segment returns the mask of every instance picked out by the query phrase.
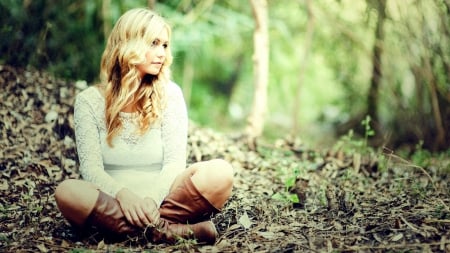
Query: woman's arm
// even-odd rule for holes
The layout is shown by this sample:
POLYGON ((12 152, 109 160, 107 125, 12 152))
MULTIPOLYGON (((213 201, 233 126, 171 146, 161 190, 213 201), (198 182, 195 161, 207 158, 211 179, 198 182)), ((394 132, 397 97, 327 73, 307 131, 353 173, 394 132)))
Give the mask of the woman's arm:
POLYGON ((167 195, 172 184, 177 175, 184 171, 186 167, 187 136, 188 126, 188 118, 186 104, 181 89, 174 83, 170 83, 166 91, 167 103, 163 116, 162 124, 163 158, 163 165, 160 177, 160 182, 159 199, 156 200, 157 204, 159 205, 167 195))
POLYGON ((90 104, 86 96, 87 94, 80 93, 75 100, 74 111, 74 115, 75 135, 77 147, 77 151, 80 164, 80 172, 83 178, 84 179, 97 185, 99 189, 115 197, 118 191, 124 187, 117 182, 109 175, 104 170, 99 130, 102 126, 100 126, 101 123, 95 118, 94 109, 90 104))

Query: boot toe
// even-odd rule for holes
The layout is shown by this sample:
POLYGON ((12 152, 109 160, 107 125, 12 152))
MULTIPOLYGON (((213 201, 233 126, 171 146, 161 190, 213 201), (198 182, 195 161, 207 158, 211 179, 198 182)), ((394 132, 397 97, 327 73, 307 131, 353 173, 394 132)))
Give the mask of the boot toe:
POLYGON ((212 245, 215 243, 218 236, 218 233, 215 226, 213 222, 209 221, 204 221, 206 222, 201 222, 197 224, 197 231, 193 232, 198 242, 203 242, 212 245))

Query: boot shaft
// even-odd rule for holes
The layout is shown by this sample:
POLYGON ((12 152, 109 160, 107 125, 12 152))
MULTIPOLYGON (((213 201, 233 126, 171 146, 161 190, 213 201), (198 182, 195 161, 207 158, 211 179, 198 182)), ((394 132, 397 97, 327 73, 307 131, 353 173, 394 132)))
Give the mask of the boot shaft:
POLYGON ((192 182, 192 181, 189 175, 183 179, 178 187, 169 193, 162 203, 159 210, 161 217, 173 223, 179 223, 184 224, 188 223, 193 224, 210 219, 212 215, 221 212, 211 204, 198 190, 192 182))

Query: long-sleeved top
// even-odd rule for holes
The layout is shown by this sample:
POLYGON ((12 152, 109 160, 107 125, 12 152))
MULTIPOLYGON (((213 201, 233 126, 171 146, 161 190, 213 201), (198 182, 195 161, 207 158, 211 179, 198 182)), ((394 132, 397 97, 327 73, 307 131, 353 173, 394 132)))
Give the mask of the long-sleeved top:
POLYGON ((97 185, 99 189, 115 197, 118 191, 125 187, 142 197, 152 197, 159 206, 166 195, 176 176, 184 170, 186 166, 187 130, 188 121, 186 105, 181 89, 175 83, 171 82, 166 85, 167 103, 160 120, 152 125, 147 132, 141 135, 137 131, 136 119, 138 114, 121 112, 119 117, 122 122, 123 128, 118 135, 113 138, 111 148, 106 141, 105 106, 105 99, 97 87, 90 87, 76 95, 74 109, 74 120, 77 151, 80 164, 80 172, 83 178, 97 185))

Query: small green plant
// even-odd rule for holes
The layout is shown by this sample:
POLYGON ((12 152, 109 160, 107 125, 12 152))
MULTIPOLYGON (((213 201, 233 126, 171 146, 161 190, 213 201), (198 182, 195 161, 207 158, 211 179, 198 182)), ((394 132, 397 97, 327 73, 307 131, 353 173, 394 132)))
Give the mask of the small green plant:
POLYGON ((364 146, 367 147, 367 142, 369 137, 371 137, 375 135, 375 131, 372 129, 370 125, 371 119, 370 115, 365 116, 367 117, 360 123, 364 126, 365 133, 364 134, 364 146))
POLYGON ((378 168, 381 173, 387 172, 389 168, 390 165, 391 167, 391 159, 389 155, 381 155, 383 156, 379 156, 378 161, 378 168))
POLYGON ((327 206, 328 201, 326 197, 326 185, 321 185, 318 192, 316 196, 316 200, 317 198, 319 201, 319 205, 323 206, 327 206))
POLYGON ((177 237, 179 238, 176 238, 176 244, 174 245, 174 249, 177 249, 181 251, 182 252, 186 252, 190 251, 197 245, 197 241, 194 239, 186 239, 181 237, 177 237))
POLYGON ((423 141, 421 140, 415 147, 415 151, 412 155, 411 158, 412 162, 416 165, 424 168, 429 166, 431 161, 432 155, 428 150, 423 149, 423 141))
POLYGON ((433 216, 438 219, 445 219, 450 218, 450 213, 447 212, 445 206, 443 205, 437 205, 435 208, 434 213, 433 211, 433 216))
POLYGON ((345 170, 342 175, 342 180, 350 180, 354 177, 356 176, 353 174, 355 174, 354 170, 345 170))
POLYGON ((419 182, 418 182, 411 183, 411 187, 410 185, 412 195, 419 199, 425 199, 426 197, 427 191, 426 187, 422 186, 419 182))
POLYGON ((83 248, 75 248, 77 249, 72 249, 68 252, 73 253, 87 253, 92 252, 94 251, 83 248))
POLYGON ((364 138, 360 138, 356 137, 353 129, 349 130, 348 134, 340 137, 340 138, 334 146, 333 149, 337 150, 341 150, 347 154, 359 153, 364 154, 368 154, 373 153, 373 149, 368 146, 368 139, 376 134, 375 133, 370 124, 371 118, 368 114, 365 119, 360 122, 364 127, 364 138))
POLYGON ((286 178, 284 182, 284 191, 280 192, 276 192, 273 196, 272 194, 272 199, 288 202, 297 204, 297 203, 301 202, 296 194, 290 192, 290 190, 294 188, 296 183, 297 178, 300 174, 300 170, 299 167, 295 167, 292 171, 294 172, 286 178))

